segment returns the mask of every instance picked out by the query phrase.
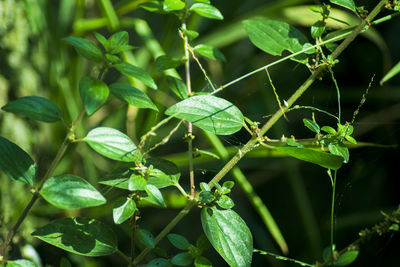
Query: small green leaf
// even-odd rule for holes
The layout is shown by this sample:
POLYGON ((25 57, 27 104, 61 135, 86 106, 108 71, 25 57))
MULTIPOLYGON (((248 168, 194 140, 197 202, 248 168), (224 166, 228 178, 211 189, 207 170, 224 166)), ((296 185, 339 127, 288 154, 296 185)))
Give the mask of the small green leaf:
POLYGON ((204 191, 210 191, 211 190, 208 184, 204 182, 201 182, 200 185, 201 190, 204 191))
POLYGON ((357 142, 352 136, 348 135, 346 135, 345 138, 346 140, 353 144, 357 144, 357 142))
POLYGON ((129 49, 129 36, 127 32, 125 31, 121 31, 112 35, 109 39, 107 43, 107 47, 106 51, 112 54, 116 54, 126 50, 129 49))
POLYGON ((348 251, 339 256, 339 258, 335 260, 334 260, 333 264, 336 266, 345 266, 349 265, 355 261, 358 256, 359 252, 358 250, 352 250, 348 251))
POLYGON ((224 259, 231 267, 246 267, 251 265, 253 250, 253 239, 250 231, 246 224, 237 213, 230 209, 224 210, 220 210, 215 207, 203 208, 201 212, 201 221, 204 232, 210 242, 214 248, 224 259))
POLYGON ((136 146, 133 142, 128 136, 117 130, 112 128, 106 127, 97 127, 89 132, 83 140, 91 146, 95 151, 104 156, 111 159, 121 161, 130 162, 134 162, 142 157, 136 146))
POLYGON ((316 21, 311 27, 311 34, 312 38, 316 39, 317 38, 322 36, 322 35, 325 31, 325 23, 322 21, 316 21))
POLYGON ((151 248, 155 248, 155 244, 154 237, 149 231, 141 228, 140 228, 135 231, 135 242, 137 242, 146 246, 147 247, 151 248))
POLYGON ((322 152, 307 148, 293 147, 274 147, 277 151, 285 153, 292 157, 312 163, 319 165, 325 168, 336 170, 340 168, 343 162, 343 158, 339 156, 334 155, 324 152, 322 152))
POLYGON ((232 181, 226 181, 223 183, 223 187, 230 189, 231 189, 234 187, 235 183, 232 181))
POLYGON ((115 68, 121 73, 127 76, 130 76, 134 78, 139 80, 151 88, 156 90, 157 86, 154 81, 152 77, 146 72, 142 69, 138 67, 125 62, 123 62, 118 64, 114 64, 113 67, 115 68))
POLYGON ((222 53, 217 49, 209 45, 199 44, 193 48, 194 51, 200 55, 214 60, 219 60, 225 62, 226 62, 226 59, 222 53))
POLYGON ((62 40, 72 45, 79 54, 84 57, 90 60, 95 62, 99 62, 103 61, 103 56, 101 50, 94 44, 88 40, 78 37, 67 37, 62 40))
POLYGON ((189 40, 189 41, 193 40, 199 36, 199 33, 197 31, 184 29, 182 28, 179 29, 186 35, 184 36, 187 36, 189 40))
POLYGON ((295 147, 303 147, 303 145, 302 145, 291 138, 287 138, 286 143, 287 145, 295 147))
POLYGON ((170 57, 166 55, 162 55, 156 58, 156 70, 159 72, 161 72, 165 70, 175 68, 182 64, 182 61, 178 59, 170 57))
POLYGON ((113 95, 130 105, 135 106, 139 108, 149 108, 158 111, 158 109, 148 96, 140 90, 136 88, 126 84, 118 83, 114 83, 110 85, 110 90, 113 95))
POLYGON ((136 206, 136 204, 134 200, 128 197, 127 197, 125 202, 120 206, 115 208, 113 208, 113 219, 115 224, 120 224, 124 222, 128 219, 132 217, 137 209, 136 206))
POLYGON ((199 201, 202 203, 209 204, 215 200, 215 198, 214 194, 210 191, 202 191, 201 193, 200 191, 199 197, 199 201))
POLYGON ((166 81, 169 87, 178 98, 182 100, 188 98, 187 92, 187 88, 185 83, 181 80, 177 78, 171 76, 167 76, 166 79, 166 81))
POLYGON ((99 43, 103 46, 106 51, 108 47, 107 39, 101 34, 96 32, 94 33, 95 37, 99 43))
POLYGON ((349 160, 349 152, 347 147, 342 143, 329 143, 328 148, 330 152, 334 155, 341 156, 344 160, 344 161, 346 164, 349 160))
POLYGON ((389 70, 387 74, 385 74, 385 76, 381 79, 380 83, 381 85, 395 76, 400 73, 400 60, 396 65, 389 70))
POLYGON ((165 113, 180 119, 183 119, 193 123, 196 126, 206 131, 219 135, 227 135, 232 134, 240 130, 244 123, 243 115, 239 109, 227 100, 210 95, 200 95, 191 97, 180 102, 167 109, 165 113))
POLYGON ((203 3, 210 4, 211 1, 209 0, 194 0, 197 2, 203 3))
POLYGON ((167 260, 163 258, 157 258, 150 261, 150 262, 146 264, 146 267, 172 267, 173 265, 167 260))
POLYGON ((79 83, 79 91, 86 113, 90 116, 95 112, 107 101, 109 93, 109 89, 107 85, 103 82, 94 78, 86 76, 81 79, 79 83))
POLYGON ((106 59, 112 63, 119 63, 121 62, 121 58, 117 56, 107 53, 105 55, 106 59))
POLYGON ((337 133, 335 129, 329 126, 324 126, 320 129, 323 131, 332 135, 336 135, 337 133))
POLYGON ((232 199, 229 197, 225 195, 222 195, 216 202, 220 208, 221 207, 223 209, 230 209, 234 207, 234 203, 232 199))
POLYGON ((182 250, 188 250, 191 245, 185 237, 181 235, 175 234, 168 234, 167 237, 168 239, 174 247, 175 247, 182 250))
POLYGON ((36 164, 28 154, 18 146, 5 138, 0 136, 0 170, 4 172, 10 179, 31 185, 32 186, 36 176, 36 164))
POLYGON ((20 260, 16 260, 10 261, 7 262, 6 267, 40 267, 34 262, 29 260, 21 259, 20 260))
POLYGON ((220 157, 216 154, 209 151, 203 150, 197 149, 199 150, 194 151, 200 155, 198 156, 202 155, 206 155, 212 157, 216 159, 220 159, 220 157))
POLYGON ((319 132, 320 134, 320 129, 319 125, 315 122, 311 120, 304 118, 303 117, 303 122, 306 127, 312 131, 318 134, 319 132))
MULTIPOLYGON (((246 31, 252 43, 257 47, 267 53, 273 55, 281 55, 284 50, 294 53, 302 50, 304 44, 308 42, 306 37, 302 33, 292 26, 284 22, 264 19, 250 19, 243 22, 246 31)), ((305 64, 308 63, 308 58, 306 54, 301 54, 291 59, 305 64)))
POLYGON ((32 235, 52 245, 75 254, 86 256, 101 256, 113 254, 117 249, 117 240, 116 236, 109 226, 101 222, 94 219, 73 217, 74 218, 66 218, 55 220, 33 232, 32 235))
POLYGON ((149 177, 147 180, 147 184, 152 184, 158 188, 162 188, 173 185, 176 185, 178 182, 181 174, 179 169, 173 162, 159 158, 151 158, 147 159, 145 165, 149 167, 151 166, 154 168, 148 173, 149 177))
POLYGON ((157 206, 164 207, 166 207, 164 200, 160 191, 156 186, 149 184, 147 184, 145 188, 145 190, 148 195, 145 199, 154 204, 157 206))
POLYGON ((194 262, 194 266, 197 267, 212 267, 212 263, 206 258, 203 256, 199 256, 195 258, 194 262))
POLYGON ((170 11, 181 10, 186 6, 185 2, 184 2, 180 0, 164 0, 163 9, 168 12, 170 11))
POLYGON ((171 259, 171 263, 178 266, 186 266, 190 265, 193 261, 193 256, 188 252, 183 252, 176 255, 171 259))
POLYGON ((146 2, 140 5, 140 7, 150 12, 159 13, 163 14, 166 13, 163 8, 163 2, 162 2, 158 0, 151 0, 148 2, 146 2))
POLYGON ((215 7, 209 4, 203 3, 196 3, 192 5, 189 10, 193 11, 200 15, 201 16, 212 19, 222 20, 224 19, 223 16, 219 10, 215 7))
POLYGON ((5 111, 25 116, 31 119, 44 122, 54 122, 62 120, 62 114, 59 108, 54 104, 50 101, 44 98, 36 96, 26 96, 10 102, 1 108, 5 111))
POLYGON ((70 210, 89 207, 98 206, 106 203, 106 199, 89 183, 85 180, 77 176, 69 174, 63 174, 65 175, 60 175, 49 178, 45 183, 40 193, 43 198, 48 202, 54 206, 62 209, 66 209, 70 210))
POLYGON ((350 10, 354 12, 354 13, 358 13, 356 11, 356 6, 353 0, 330 0, 331 3, 341 6, 350 10))

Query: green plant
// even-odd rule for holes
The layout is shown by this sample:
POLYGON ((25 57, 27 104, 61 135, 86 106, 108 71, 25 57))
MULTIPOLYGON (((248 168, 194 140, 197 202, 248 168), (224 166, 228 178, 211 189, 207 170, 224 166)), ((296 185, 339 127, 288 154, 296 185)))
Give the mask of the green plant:
MULTIPOLYGON (((251 266, 253 251, 253 238, 250 230, 243 219, 233 210, 234 202, 229 195, 235 183, 230 181, 218 184, 230 170, 234 177, 263 217, 264 222, 284 254, 288 251, 287 245, 275 221, 237 165, 238 161, 252 150, 260 149, 310 162, 327 169, 332 185, 330 244, 323 257, 323 262, 308 266, 348 265, 358 257, 358 248, 352 245, 341 251, 336 251, 334 241, 335 192, 338 170, 350 160, 348 145, 359 145, 352 136, 354 121, 362 103, 358 107, 350 123, 342 120, 340 91, 333 72, 339 55, 362 32, 386 19, 374 20, 386 2, 381 0, 366 18, 351 0, 330 2, 348 9, 361 18, 359 25, 343 31, 328 33, 326 25, 328 19, 341 20, 330 16, 331 7, 327 5, 311 9, 322 18, 311 25, 311 35, 316 44, 308 43, 307 39, 299 30, 288 24, 280 21, 250 18, 244 21, 243 25, 252 43, 265 52, 271 55, 281 56, 284 51, 290 51, 289 55, 264 66, 224 85, 216 87, 198 57, 224 61, 225 57, 219 50, 210 45, 193 43, 200 34, 188 27, 188 20, 195 14, 209 19, 224 20, 221 12, 208 1, 194 1, 166 0, 162 1, 145 1, 140 7, 151 12, 173 15, 180 23, 178 34, 183 44, 182 51, 170 56, 161 53, 155 60, 156 75, 152 75, 133 63, 128 31, 118 31, 107 38, 98 32, 94 34, 99 45, 81 37, 67 37, 62 40, 73 46, 80 55, 93 63, 92 74, 79 79, 78 89, 82 104, 81 113, 70 123, 58 106, 43 97, 33 96, 22 97, 6 104, 2 110, 43 122, 63 122, 66 127, 65 138, 49 168, 43 176, 39 177, 35 161, 23 150, 8 139, 0 137, 0 168, 9 178, 30 185, 33 196, 2 244, 1 255, 5 255, 6 249, 10 242, 36 201, 41 197, 57 208, 71 210, 104 205, 107 198, 85 179, 71 174, 53 174, 70 145, 85 143, 102 156, 123 163, 100 183, 112 189, 122 189, 121 198, 113 201, 112 217, 115 224, 121 224, 129 220, 131 224, 131 252, 129 256, 118 247, 116 234, 110 226, 95 219, 77 216, 57 219, 35 230, 31 235, 62 249, 82 256, 102 256, 117 253, 131 266, 141 264, 148 253, 154 251, 157 256, 148 262, 147 266, 186 266, 193 263, 197 266, 211 266, 213 260, 202 255, 209 246, 208 242, 230 266, 251 266), (107 126, 99 126, 80 133, 78 129, 85 115, 93 116, 106 106, 111 96, 137 108, 162 111, 148 95, 158 96, 158 80, 165 79, 165 83, 177 97, 178 102, 168 107, 163 118, 138 138, 107 126), (263 124, 250 120, 231 102, 216 95, 230 86, 253 74, 266 70, 279 109, 263 124), (283 137, 279 140, 269 139, 266 134, 276 122, 288 112, 301 108, 306 108, 327 113, 336 120, 337 129, 327 126, 320 127, 316 120, 303 119, 304 125, 315 133, 315 138, 305 140, 283 137), (175 187, 186 198, 186 204, 179 214, 154 238, 150 230, 140 225, 141 209, 146 205, 166 207, 163 193, 167 187, 175 187), (281 101, 268 71, 271 67, 289 59, 304 65, 312 74, 286 101, 281 101), (315 81, 321 78, 324 73, 330 73, 336 88, 338 103, 338 117, 313 107, 301 107, 293 105, 315 81), (187 145, 189 191, 184 189, 179 168, 171 161, 150 156, 152 151, 168 143, 182 125, 186 125, 184 139, 187 145), (215 158, 222 158, 226 163, 208 183, 199 183, 201 191, 196 189, 194 166, 194 151, 215 158), (205 236, 198 236, 195 247, 183 236, 170 233, 177 223, 196 206, 201 208, 200 220, 205 236), (236 151, 232 158, 217 136, 232 135, 244 128, 250 136, 249 141, 236 151), (207 83, 208 92, 192 89, 191 58, 199 68, 207 83), (195 127, 202 129, 217 153, 194 149, 195 127), (166 236, 174 247, 184 251, 172 256, 156 245, 166 236), (125 75, 129 82, 109 82, 105 77, 112 71, 125 75), (181 79, 176 69, 182 65, 185 81, 181 79), (144 248, 139 255, 135 255, 135 247, 144 248), (155 91, 139 90, 134 85, 155 91), (343 39, 339 46, 334 44, 343 39)), ((113 31, 118 29, 121 22, 110 2, 103 0, 101 4, 113 31)), ((385 229, 395 230, 399 217, 395 211, 389 218, 390 224, 385 229)), ((8 265, 26 264, 11 260, 8 265)), ((282 257, 300 264, 306 263, 282 257)))

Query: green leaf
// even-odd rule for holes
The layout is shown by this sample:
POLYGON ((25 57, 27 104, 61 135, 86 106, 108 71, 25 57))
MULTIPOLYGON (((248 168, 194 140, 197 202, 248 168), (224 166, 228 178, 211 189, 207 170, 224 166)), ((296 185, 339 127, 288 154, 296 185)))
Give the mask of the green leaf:
POLYGON ((223 209, 230 209, 234 207, 234 203, 232 199, 229 197, 225 195, 222 195, 216 202, 220 208, 221 207, 223 209))
POLYGON ((204 234, 201 234, 196 241, 196 247, 202 252, 206 251, 207 250, 211 247, 211 245, 207 238, 204 234))
POLYGON ((181 65, 182 61, 178 59, 170 57, 166 55, 162 55, 156 58, 156 70, 159 72, 161 72, 165 70, 175 68, 181 65))
POLYGON ((215 200, 215 198, 214 194, 210 191, 202 191, 201 193, 200 191, 199 197, 199 201, 202 203, 209 204, 215 200))
POLYGON ((314 39, 322 36, 322 35, 325 31, 325 23, 322 21, 316 21, 311 27, 311 35, 314 39))
POLYGON ((349 160, 349 152, 347 147, 342 143, 329 143, 328 148, 330 152, 334 155, 341 156, 344 160, 344 161, 346 164, 349 160))
POLYGON ((167 237, 171 244, 175 247, 182 250, 188 250, 191 245, 185 237, 181 235, 175 234, 168 234, 167 237))
POLYGON ((196 153, 198 153, 200 155, 206 155, 212 157, 216 159, 220 159, 220 157, 216 154, 209 151, 197 149, 195 152, 196 153))
POLYGON ((243 115, 239 109, 227 100, 210 95, 200 95, 191 97, 180 102, 167 109, 165 113, 180 119, 183 119, 193 123, 196 126, 206 131, 219 135, 227 135, 232 134, 240 130, 244 123, 243 115))
POLYGON ((38 265, 34 262, 29 260, 21 259, 20 260, 16 260, 10 261, 7 262, 6 267, 38 267, 38 265))
POLYGON ((178 266, 186 266, 190 265, 193 261, 193 256, 188 252, 183 252, 176 255, 171 259, 171 263, 178 266))
POLYGON ((226 62, 226 59, 222 53, 217 49, 209 45, 201 44, 199 44, 193 48, 194 51, 200 55, 214 60, 219 60, 225 62, 226 62))
POLYGON ((135 201, 132 199, 128 197, 127 197, 125 202, 120 206, 115 208, 113 208, 113 219, 115 224, 120 224, 122 223, 133 216, 136 210, 137 210, 135 201))
POLYGON ((358 13, 356 11, 356 6, 353 0, 330 0, 331 3, 341 6, 350 10, 354 12, 354 13, 358 13))
POLYGON ((103 61, 103 56, 101 50, 94 44, 88 40, 78 37, 67 37, 62 40, 72 45, 79 54, 84 57, 90 60, 95 62, 99 62, 103 61))
POLYGON ((163 258, 157 258, 150 261, 150 262, 146 264, 146 267, 172 267, 172 264, 167 260, 163 258))
POLYGON ((130 191, 145 190, 147 183, 146 179, 140 175, 134 174, 133 173, 129 179, 128 188, 130 191))
POLYGON ((346 135, 345 138, 346 140, 353 144, 357 144, 357 142, 352 136, 348 135, 346 135))
POLYGON ((250 230, 240 216, 231 209, 225 210, 220 210, 215 207, 203 208, 201 212, 201 221, 204 232, 210 242, 214 248, 224 259, 230 266, 235 267, 237 266, 244 267, 251 265, 253 249, 253 239, 250 230))
POLYGON ((322 167, 335 170, 339 169, 342 165, 343 161, 342 157, 334 155, 324 152, 322 152, 307 148, 295 147, 274 147, 277 151, 285 153, 292 157, 312 163, 319 165, 322 167))
POLYGON ((149 184, 147 184, 145 188, 145 190, 148 195, 145 199, 154 204, 157 206, 164 207, 166 207, 164 200, 160 191, 156 186, 149 184))
MULTIPOLYGON (((305 43, 307 43, 307 38, 302 33, 292 26, 284 22, 264 19, 251 19, 243 21, 244 27, 252 43, 261 50, 272 55, 281 55, 284 50, 294 53, 302 50, 305 43)), ((308 62, 307 55, 301 54, 291 59, 305 64, 308 62)))
POLYGON ((116 236, 109 226, 101 222, 94 219, 73 217, 74 218, 66 218, 55 220, 33 232, 32 235, 52 245, 75 254, 87 256, 102 256, 112 254, 117 250, 117 240, 116 236))
POLYGON ((224 182, 222 187, 224 188, 224 187, 228 189, 232 189, 234 187, 235 183, 232 181, 226 181, 224 182))
POLYGON ((358 257, 359 251, 357 250, 352 250, 348 251, 339 256, 339 258, 333 261, 334 266, 345 266, 349 265, 353 262, 354 262, 357 257, 358 257))
POLYGON ((164 11, 170 12, 169 11, 181 10, 185 7, 186 3, 180 0, 164 0, 164 1, 163 7, 164 11))
POLYGON ((106 199, 93 186, 84 179, 74 175, 68 174, 63 174, 65 175, 60 175, 49 178, 45 183, 40 193, 43 198, 48 202, 54 206, 62 209, 66 209, 70 210, 89 207, 98 206, 106 203, 106 199))
POLYGON ((295 147, 305 147, 291 138, 287 138, 286 143, 287 145, 295 147))
POLYGON ((154 81, 152 77, 146 72, 142 69, 138 67, 125 62, 123 62, 118 64, 114 64, 113 67, 115 68, 121 73, 127 76, 130 76, 134 78, 139 80, 151 88, 156 90, 157 86, 154 81))
POLYGON ((212 263, 206 258, 203 256, 199 256, 195 258, 194 262, 194 266, 197 267, 212 267, 212 263))
POLYGON ((395 76, 400 73, 400 60, 395 66, 391 68, 381 80, 380 83, 381 85, 395 76))
POLYGON ((153 169, 149 173, 149 178, 147 179, 147 183, 155 186, 158 188, 163 188, 168 186, 175 185, 178 183, 180 177, 180 173, 179 169, 173 162, 159 158, 151 158, 147 159, 145 165, 149 167, 153 165, 153 169))
POLYGON ((211 190, 208 184, 204 182, 201 182, 200 185, 201 190, 204 191, 211 191, 211 190))
POLYGON ((203 3, 196 3, 192 5, 189 10, 193 11, 200 15, 201 16, 212 19, 222 20, 224 19, 223 16, 219 10, 215 7, 209 4, 203 3))
POLYGON ((193 40, 199 36, 199 33, 197 31, 184 29, 182 28, 179 29, 186 35, 184 36, 187 36, 189 40, 189 41, 193 40))
POLYGON ((304 118, 303 117, 303 122, 306 127, 312 131, 318 134, 319 132, 320 134, 320 129, 319 125, 315 122, 311 120, 304 118))
POLYGON ((148 2, 147 2, 140 5, 140 7, 150 12, 159 13, 163 14, 166 13, 163 8, 163 2, 157 0, 153 0, 148 2))
POLYGON ((107 85, 103 82, 92 77, 86 76, 81 79, 79 83, 79 91, 86 113, 90 116, 100 108, 107 100, 109 93, 109 89, 107 85))
POLYGON ((60 261, 60 267, 72 267, 72 265, 69 260, 65 257, 62 257, 60 261))
POLYGON ((116 54, 126 50, 129 49, 129 36, 127 32, 125 31, 121 31, 112 35, 107 42, 107 47, 106 51, 112 54, 116 54))
POLYGON ((177 78, 171 76, 167 76, 166 79, 166 81, 169 87, 178 98, 182 100, 188 98, 187 92, 187 88, 185 83, 181 80, 177 78))
POLYGON ((101 34, 96 32, 94 32, 95 37, 99 43, 103 46, 106 51, 108 47, 108 42, 106 38, 101 34))
POLYGON ((28 154, 18 146, 5 138, 0 136, 0 170, 4 172, 10 179, 31 185, 32 186, 36 176, 36 164, 28 154))
POLYGON ((100 154, 108 158, 115 160, 127 162, 134 162, 142 157, 136 146, 133 142, 128 136, 117 130, 112 128, 106 127, 97 127, 89 132, 83 140, 84 141, 89 144, 90 147, 100 154))
POLYGON ((141 228, 140 228, 135 231, 135 242, 137 242, 146 246, 147 247, 151 248, 155 248, 155 244, 154 237, 149 231, 141 228))
POLYGON ((332 135, 336 135, 337 133, 335 129, 329 126, 324 126, 320 129, 323 131, 328 133, 332 135))
POLYGON ((31 119, 44 122, 54 122, 62 120, 62 114, 59 108, 54 104, 50 101, 44 98, 36 96, 26 96, 10 102, 1 108, 5 111, 25 116, 31 119))
POLYGON ((158 109, 148 96, 140 90, 136 88, 126 84, 118 83, 114 83, 110 85, 110 90, 113 95, 130 105, 135 106, 139 108, 149 108, 158 111, 158 109))

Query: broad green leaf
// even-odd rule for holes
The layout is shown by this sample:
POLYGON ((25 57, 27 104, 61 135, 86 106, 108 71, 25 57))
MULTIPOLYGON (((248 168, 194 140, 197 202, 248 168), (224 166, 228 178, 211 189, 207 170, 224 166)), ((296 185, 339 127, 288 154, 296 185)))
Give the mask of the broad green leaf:
POLYGON ((156 70, 159 72, 161 72, 165 70, 175 68, 182 64, 182 61, 178 59, 170 57, 166 55, 162 55, 156 58, 156 70))
POLYGON ((303 117, 303 122, 306 127, 312 131, 318 134, 319 132, 320 134, 320 129, 319 125, 315 122, 311 120, 304 118, 303 117))
POLYGON ((101 222, 94 219, 74 217, 72 218, 66 218, 55 220, 33 232, 32 235, 52 245, 75 254, 87 256, 102 256, 112 254, 117 250, 117 240, 116 236, 109 226, 101 222))
POLYGON ((133 173, 129 179, 128 184, 128 190, 133 191, 141 190, 145 190, 147 183, 146 179, 140 175, 133 173))
POLYGON ((141 228, 140 228, 135 231, 135 242, 137 242, 146 246, 147 247, 151 248, 155 248, 155 244, 154 237, 149 231, 141 228))
POLYGON ((121 31, 114 34, 108 39, 107 46, 107 52, 111 53, 112 54, 116 54, 121 52, 125 50, 129 47, 129 36, 127 32, 125 31, 121 31))
POLYGON ((182 250, 188 250, 191 245, 185 237, 181 235, 175 234, 168 234, 167 237, 168 239, 174 247, 175 247, 182 250))
POLYGON ((253 239, 250 231, 246 224, 237 213, 230 209, 226 210, 220 210, 214 206, 210 208, 203 208, 201 212, 201 221, 204 232, 210 242, 214 248, 224 259, 231 267, 245 267, 251 265, 253 249, 253 239))
POLYGON ((129 178, 116 178, 118 179, 113 179, 109 180, 99 181, 100 184, 103 184, 112 187, 121 188, 119 189, 124 189, 128 190, 129 182, 129 178))
POLYGON ((79 91, 86 113, 90 116, 100 108, 107 100, 109 93, 109 88, 104 82, 88 76, 81 78, 79 85, 79 91))
POLYGON ((60 175, 49 178, 45 183, 40 193, 43 198, 48 202, 54 206, 62 209, 66 209, 70 210, 89 207, 98 206, 106 203, 106 199, 93 186, 84 179, 74 175, 68 174, 63 174, 65 175, 60 175))
POLYGON ((234 203, 232 199, 229 197, 225 195, 222 195, 219 200, 215 203, 219 204, 217 205, 223 209, 230 209, 234 207, 234 203))
POLYGON ((194 262, 194 266, 197 267, 212 267, 212 263, 206 258, 203 256, 199 256, 195 258, 194 262))
POLYGON ((16 260, 10 261, 7 262, 6 267, 40 267, 34 262, 29 260, 21 259, 20 260, 16 260))
POLYGON ((192 5, 189 10, 193 11, 200 15, 201 16, 212 19, 222 20, 224 19, 223 16, 219 10, 215 7, 209 4, 203 3, 196 3, 192 5))
POLYGON ((324 126, 320 129, 323 131, 328 133, 332 135, 336 135, 337 133, 335 129, 329 126, 324 126))
POLYGON ((84 57, 88 59, 96 62, 100 62, 103 61, 103 56, 101 50, 94 44, 88 40, 78 37, 67 37, 62 40, 72 45, 79 54, 84 57))
POLYGON ((184 1, 178 0, 164 0, 163 9, 168 12, 171 11, 180 10, 184 8, 186 4, 185 3, 184 1))
POLYGON ((84 141, 89 144, 90 147, 100 154, 108 158, 115 160, 127 162, 134 162, 142 157, 136 146, 133 142, 128 136, 117 130, 112 128, 106 127, 97 127, 89 132, 83 140, 84 141))
POLYGON ((186 120, 193 123, 196 126, 206 131, 219 135, 227 135, 232 134, 240 130, 244 123, 243 115, 239 109, 227 100, 210 95, 197 95, 199 96, 194 96, 177 103, 166 110, 166 114, 177 118, 186 120))
POLYGON ((171 259, 171 263, 178 266, 186 266, 190 265, 193 261, 193 256, 188 252, 183 252, 176 255, 171 259))
POLYGON ((164 200, 160 191, 156 186, 149 184, 147 184, 145 188, 145 190, 148 195, 145 199, 150 202, 156 205, 156 206, 165 207, 166 207, 164 200))
POLYGON ((134 200, 128 197, 124 203, 120 206, 113 209, 113 219, 115 224, 120 224, 124 222, 128 219, 132 217, 137 209, 136 206, 136 204, 134 200))
POLYGON ((358 250, 352 250, 348 251, 339 256, 339 258, 333 261, 334 266, 345 266, 349 265, 353 262, 355 261, 358 256, 359 252, 358 250))
POLYGON ((380 83, 381 85, 395 76, 400 73, 400 60, 395 66, 391 68, 387 74, 381 79, 380 83))
POLYGON ((4 172, 10 179, 32 185, 35 179, 36 175, 36 164, 28 154, 18 146, 5 138, 0 136, 0 170, 4 172))
POLYGON ((125 62, 121 63, 112 65, 115 68, 121 73, 127 76, 130 76, 141 81, 142 82, 146 85, 153 89, 157 89, 157 86, 154 81, 152 77, 146 72, 142 69, 138 67, 125 62))
POLYGON ((322 36, 322 35, 325 31, 325 23, 322 21, 316 21, 311 27, 311 35, 314 39, 322 36))
POLYGON ((343 162, 343 158, 326 152, 322 152, 307 148, 295 147, 274 147, 277 151, 285 153, 292 157, 312 163, 319 165, 325 168, 336 170, 340 168, 343 162))
POLYGON ((31 119, 44 122, 54 122, 58 121, 62 119, 62 114, 59 108, 54 104, 50 101, 44 98, 36 96, 26 96, 13 101, 9 103, 2 107, 3 110, 9 112, 25 116, 31 119))
POLYGON ((187 88, 185 83, 181 80, 177 78, 171 76, 167 76, 166 79, 166 81, 169 87, 174 93, 176 96, 182 100, 188 98, 187 92, 187 88))
POLYGON ((347 147, 342 143, 329 143, 328 148, 330 152, 334 155, 341 156, 344 160, 344 161, 346 164, 349 160, 349 152, 347 147))
POLYGON ((150 261, 150 262, 146 264, 146 267, 172 267, 173 265, 167 260, 163 258, 157 258, 150 261))
POLYGON ((356 10, 356 6, 353 0, 330 0, 331 3, 341 6, 350 10, 356 13, 357 13, 356 10))
POLYGON ((180 173, 179 169, 175 164, 170 161, 159 158, 151 158, 147 159, 145 165, 149 167, 153 165, 153 169, 149 173, 149 177, 147 180, 147 184, 151 184, 159 188, 163 188, 169 186, 174 185, 178 183, 180 177, 180 173))
POLYGON ((135 106, 139 108, 149 108, 158 111, 158 109, 148 96, 140 90, 136 88, 126 84, 118 83, 114 83, 110 85, 110 90, 113 95, 130 105, 135 106))
MULTIPOLYGON (((306 37, 302 33, 292 26, 284 22, 264 19, 250 19, 243 22, 246 31, 252 43, 261 50, 272 55, 281 55, 284 50, 294 53, 302 50, 304 44, 308 42, 306 37)), ((305 64, 308 62, 307 55, 301 54, 291 59, 305 64)))
POLYGON ((193 48, 194 51, 200 55, 214 60, 219 60, 225 62, 226 62, 226 59, 222 53, 217 49, 209 45, 201 44, 199 44, 193 48))

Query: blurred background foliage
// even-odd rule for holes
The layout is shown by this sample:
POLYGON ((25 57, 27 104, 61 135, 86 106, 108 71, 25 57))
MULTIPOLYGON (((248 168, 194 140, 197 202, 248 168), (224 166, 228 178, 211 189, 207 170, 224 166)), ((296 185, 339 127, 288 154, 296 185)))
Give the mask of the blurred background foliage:
MULTIPOLYGON (((136 49, 124 55, 125 60, 146 69, 156 80, 160 90, 147 92, 159 108, 160 112, 129 107, 115 99, 109 99, 108 104, 93 116, 84 120, 78 128, 78 137, 83 137, 93 126, 104 125, 122 130, 136 140, 161 119, 166 108, 178 101, 167 86, 162 74, 156 72, 154 59, 159 55, 166 54, 178 57, 183 55, 182 42, 178 34, 179 21, 175 16, 150 13, 138 7, 147 0, 0 0, 0 107, 19 97, 33 95, 46 97, 58 104, 69 122, 77 116, 81 108, 77 85, 82 76, 97 73, 91 64, 62 42, 61 38, 71 35, 94 39, 93 32, 99 32, 107 36, 119 30, 126 30, 130 36, 130 42, 136 49)), ((391 66, 400 60, 400 22, 398 18, 382 24, 357 39, 340 57, 334 69, 342 94, 343 119, 349 121, 372 77, 374 81, 366 102, 355 122, 355 138, 359 140, 393 147, 365 147, 351 150, 349 163, 340 170, 338 179, 335 235, 337 247, 342 248, 357 238, 359 231, 384 219, 380 211, 391 212, 399 203, 399 178, 397 166, 400 159, 398 149, 400 113, 400 76, 381 86, 378 82, 391 66)), ((329 226, 331 186, 325 169, 289 158, 272 158, 255 154, 240 161, 239 166, 273 215, 289 247, 288 256, 309 262, 321 259, 322 248, 329 246, 329 226)), ((199 43, 206 43, 221 49, 228 62, 201 60, 215 85, 223 84, 277 59, 258 50, 246 37, 240 21, 255 16, 286 21, 294 25, 310 38, 309 27, 319 18, 307 8, 321 1, 293 0, 228 0, 214 0, 213 4, 221 10, 225 19, 221 21, 208 20, 195 15, 188 21, 188 28, 200 31, 199 43)), ((119 164, 97 155, 84 144, 71 145, 54 174, 69 173, 84 177, 101 189, 108 199, 108 204, 98 208, 68 212, 57 209, 42 201, 38 202, 21 227, 8 254, 11 259, 29 255, 33 247, 38 252, 44 266, 58 266, 62 256, 67 257, 75 266, 116 266, 126 264, 116 256, 96 258, 87 258, 67 253, 30 237, 31 231, 51 220, 67 216, 84 216, 97 218, 112 225, 112 211, 115 201, 125 193, 96 184, 119 164)), ((66 128, 62 123, 49 124, 39 123, 7 113, 0 112, 0 134, 20 146, 37 161, 40 178, 47 169, 66 133, 66 128)), ((224 90, 220 95, 237 105, 245 115, 255 121, 264 122, 278 107, 266 74, 261 72, 224 90)), ((0 240, 4 237, 30 199, 28 190, 24 185, 12 182, 0 172, 0 240)), ((360 256, 352 266, 398 266, 399 233, 373 239, 361 248, 360 256)), ((280 253, 262 221, 239 186, 235 186, 232 196, 236 204, 235 210, 243 217, 253 232, 255 248, 280 253)), ((140 226, 157 234, 176 214, 185 202, 175 190, 166 191, 167 209, 144 208, 141 212, 140 226)), ((308 76, 309 71, 293 62, 284 62, 269 70, 281 99, 287 99, 308 76)), ((297 104, 314 106, 335 113, 337 109, 336 91, 328 74, 322 80, 314 84, 297 104)), ((271 138, 293 135, 297 138, 310 138, 314 135, 303 126, 301 118, 311 118, 311 111, 300 110, 287 113, 287 120, 281 119, 267 135, 271 138)), ((181 181, 187 186, 188 171, 183 126, 168 144, 155 151, 151 155, 172 160, 182 169, 181 181)), ((195 159, 196 181, 208 181, 223 165, 223 161, 204 156, 195 159)), ((192 211, 173 231, 185 235, 192 243, 202 233, 198 211, 192 211)), ((225 145, 235 151, 250 138, 244 130, 234 135, 220 138, 225 145)), ((210 90, 204 77, 196 64, 192 64, 193 89, 197 92, 210 90)), ((114 228, 119 237, 119 246, 122 251, 129 251, 129 224, 114 228)), ((291 264, 255 254, 253 266, 292 266, 291 264)), ((198 149, 213 150, 207 138, 198 130, 194 144, 198 149)), ((352 24, 357 22, 356 18, 340 9, 335 15, 352 24)), ((335 122, 322 114, 315 114, 318 124, 335 126, 335 122)), ((175 126, 176 121, 170 123, 153 138, 155 143, 175 126)), ((210 252, 209 257, 216 266, 224 266, 224 262, 216 253, 210 252)), ((106 83, 124 79, 114 72, 109 72, 105 78, 106 83)), ((377 1, 354 1, 369 10, 377 1)), ((134 81, 126 81, 145 91, 145 86, 134 81)), ((166 240, 159 244, 175 253, 166 240)), ((183 76, 183 69, 178 68, 176 74, 183 76)), ((331 28, 340 27, 332 23, 331 28)))

